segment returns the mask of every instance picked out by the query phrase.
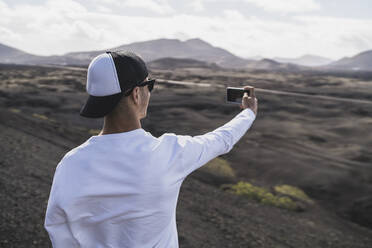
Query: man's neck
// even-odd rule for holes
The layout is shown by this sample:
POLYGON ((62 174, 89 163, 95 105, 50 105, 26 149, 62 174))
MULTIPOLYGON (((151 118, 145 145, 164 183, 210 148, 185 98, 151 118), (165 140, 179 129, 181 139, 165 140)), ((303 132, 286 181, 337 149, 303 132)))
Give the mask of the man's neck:
POLYGON ((102 135, 109 134, 127 132, 137 129, 142 128, 141 123, 139 119, 128 119, 124 120, 123 118, 113 120, 105 117, 103 127, 101 131, 98 135, 102 135))

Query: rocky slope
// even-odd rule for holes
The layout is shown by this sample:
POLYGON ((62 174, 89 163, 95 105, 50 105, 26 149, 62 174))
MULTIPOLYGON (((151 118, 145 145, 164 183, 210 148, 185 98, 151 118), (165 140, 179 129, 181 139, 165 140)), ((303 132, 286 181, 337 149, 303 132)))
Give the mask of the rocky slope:
MULTIPOLYGON (((368 109, 361 105, 345 104, 341 116, 337 104, 328 102, 308 104, 305 99, 271 95, 257 90, 260 100, 260 114, 251 129, 238 143, 231 152, 221 157, 230 162, 239 180, 251 181, 259 185, 270 187, 280 181, 302 187, 315 201, 314 205, 300 212, 264 205, 224 191, 214 184, 206 183, 202 174, 196 171, 185 180, 180 193, 177 211, 177 219, 180 247, 372 247, 372 230, 352 222, 335 210, 336 206, 371 193, 367 181, 371 180, 369 167, 361 167, 371 162, 368 152, 357 160, 357 144, 369 147, 368 129, 370 121, 368 109), (317 125, 333 125, 337 134, 325 130, 314 133, 314 128, 320 130, 317 125), (354 138, 347 141, 353 146, 341 147, 345 132, 354 138), (348 124, 359 125, 364 132, 348 128, 348 124), (338 118, 345 122, 331 122, 338 118), (332 119, 323 118, 332 114, 332 119), (306 139, 311 134, 310 144, 306 139), (346 122, 348 116, 353 123, 346 122)), ((91 120, 80 117, 78 112, 86 97, 84 90, 86 70, 2 65, 0 69, 0 149, 2 153, 0 160, 0 202, 1 206, 0 247, 51 247, 43 225, 44 215, 55 166, 68 150, 79 145, 96 132, 103 120, 91 120)), ((239 107, 223 104, 224 89, 202 87, 197 89, 179 86, 162 85, 157 85, 152 95, 147 118, 142 121, 143 128, 157 137, 165 132, 195 135, 210 131, 226 122, 239 112, 239 107)), ((260 75, 261 81, 256 78, 260 74, 245 74, 209 71, 205 68, 202 74, 195 75, 195 70, 182 70, 151 72, 155 77, 167 77, 174 80, 181 79, 198 82, 239 85, 244 77, 253 80, 242 83, 270 88, 271 82, 277 89, 299 84, 293 80, 295 75, 288 75, 289 81, 283 86, 280 80, 283 74, 264 73, 260 75)), ((365 84, 355 85, 354 96, 362 97, 357 90, 365 84)), ((318 85, 304 88, 315 91, 318 85)), ((346 94, 341 87, 338 94, 346 94)), ((333 83, 332 78, 328 76, 328 83, 333 83)))

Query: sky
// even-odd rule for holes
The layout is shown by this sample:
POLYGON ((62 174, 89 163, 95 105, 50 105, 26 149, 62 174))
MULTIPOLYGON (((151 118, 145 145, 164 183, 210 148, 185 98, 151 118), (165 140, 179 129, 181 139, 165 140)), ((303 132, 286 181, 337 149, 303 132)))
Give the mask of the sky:
POLYGON ((226 49, 236 55, 246 58, 260 56, 269 58, 278 57, 294 58, 307 54, 312 54, 334 59, 339 59, 346 56, 352 56, 363 51, 372 49, 372 5, 369 0, 190 0, 186 1, 156 0, 27 0, 0 0, 0 43, 20 49, 26 52, 38 55, 59 55, 70 52, 106 49, 133 42, 164 38, 185 40, 198 37, 214 46, 226 49))

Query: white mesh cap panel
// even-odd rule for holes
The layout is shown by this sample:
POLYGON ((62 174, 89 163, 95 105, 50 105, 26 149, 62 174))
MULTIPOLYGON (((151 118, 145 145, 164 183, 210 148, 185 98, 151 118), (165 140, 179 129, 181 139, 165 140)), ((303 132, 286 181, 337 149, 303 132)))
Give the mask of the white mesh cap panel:
POLYGON ((106 96, 116 94, 121 92, 120 86, 114 62, 110 54, 104 53, 106 54, 101 54, 93 59, 89 65, 88 69, 86 89, 88 93, 93 96, 106 96))

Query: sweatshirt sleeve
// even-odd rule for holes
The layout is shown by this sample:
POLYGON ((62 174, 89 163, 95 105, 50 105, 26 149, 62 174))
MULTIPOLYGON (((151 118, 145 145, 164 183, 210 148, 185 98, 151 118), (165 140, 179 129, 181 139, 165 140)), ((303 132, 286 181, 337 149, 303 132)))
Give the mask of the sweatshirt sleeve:
POLYGON ((177 142, 180 149, 183 173, 185 177, 211 160, 222 154, 228 153, 247 131, 250 128, 256 117, 254 113, 251 109, 248 108, 243 110, 227 123, 211 132, 205 134, 192 137, 188 135, 177 135, 177 142))

